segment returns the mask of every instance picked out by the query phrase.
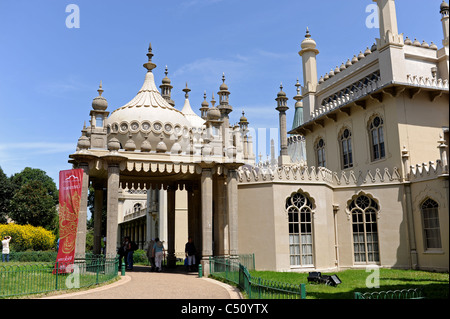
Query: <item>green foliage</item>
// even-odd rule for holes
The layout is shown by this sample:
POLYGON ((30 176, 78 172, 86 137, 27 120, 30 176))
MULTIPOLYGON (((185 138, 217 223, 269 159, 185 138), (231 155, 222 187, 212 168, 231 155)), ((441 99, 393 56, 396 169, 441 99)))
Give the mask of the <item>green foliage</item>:
POLYGON ((57 252, 55 251, 30 251, 16 252, 14 251, 10 253, 10 262, 55 262, 57 256, 57 252))
POLYGON ((33 226, 41 226, 47 229, 54 229, 56 225, 54 224, 57 213, 54 201, 51 195, 49 195, 47 190, 40 180, 31 180, 21 186, 19 190, 16 191, 10 203, 10 211, 8 215, 17 223, 22 225, 29 224, 33 226))
POLYGON ((6 223, 7 219, 6 219, 9 208, 11 197, 12 199, 14 189, 12 184, 10 180, 3 171, 1 167, 0 168, 0 223, 6 223))
POLYGON ((55 247, 55 237, 53 233, 41 227, 36 227, 29 225, 7 224, 0 224, 0 235, 2 239, 5 236, 11 236, 10 247, 12 251, 20 251, 33 250, 38 251, 51 249, 55 247))
POLYGON ((46 190, 46 194, 51 197, 55 206, 59 200, 59 194, 55 183, 52 178, 47 175, 45 171, 39 169, 27 167, 21 172, 15 174, 11 177, 11 181, 17 191, 24 185, 32 181, 41 181, 42 187, 46 190))

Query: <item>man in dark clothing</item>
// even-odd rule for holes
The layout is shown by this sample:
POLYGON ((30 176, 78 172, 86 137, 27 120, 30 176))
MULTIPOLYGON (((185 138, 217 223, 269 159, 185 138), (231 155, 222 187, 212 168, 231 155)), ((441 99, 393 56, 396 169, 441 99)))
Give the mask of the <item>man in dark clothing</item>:
POLYGON ((195 257, 196 251, 196 250, 195 246, 191 237, 189 237, 188 241, 185 246, 185 252, 187 259, 187 266, 189 271, 193 271, 195 267, 196 263, 195 257))

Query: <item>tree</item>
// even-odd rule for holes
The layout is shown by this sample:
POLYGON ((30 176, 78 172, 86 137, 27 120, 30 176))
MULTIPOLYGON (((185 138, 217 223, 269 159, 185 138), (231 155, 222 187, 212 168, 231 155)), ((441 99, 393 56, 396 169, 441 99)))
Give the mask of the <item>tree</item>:
POLYGON ((13 219, 15 223, 24 225, 29 224, 33 226, 41 226, 47 229, 52 230, 56 227, 55 223, 57 215, 56 207, 54 202, 54 198, 50 195, 46 186, 39 180, 31 180, 22 185, 18 191, 16 191, 10 203, 10 210, 9 217, 13 219))
POLYGON ((58 190, 55 183, 52 178, 47 175, 45 171, 39 169, 27 167, 21 172, 15 174, 11 177, 11 181, 14 187, 16 192, 25 184, 31 181, 39 181, 42 183, 42 187, 45 188, 47 194, 51 196, 54 203, 54 205, 58 204, 59 198, 58 190))
POLYGON ((6 223, 7 221, 8 214, 9 210, 10 201, 12 198, 14 189, 12 184, 10 180, 3 171, 1 167, 0 168, 0 223, 6 223))

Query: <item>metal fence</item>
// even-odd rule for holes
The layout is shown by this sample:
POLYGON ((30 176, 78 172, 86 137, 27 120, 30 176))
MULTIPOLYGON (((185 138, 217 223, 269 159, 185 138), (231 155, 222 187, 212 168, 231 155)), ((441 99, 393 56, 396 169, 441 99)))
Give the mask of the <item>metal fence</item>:
POLYGON ((249 299, 306 299, 306 293, 305 284, 296 285, 288 283, 285 283, 262 279, 262 278, 251 276, 247 267, 241 263, 241 261, 250 265, 254 270, 254 254, 251 259, 247 254, 246 257, 241 260, 241 256, 237 258, 210 257, 210 273, 213 277, 220 278, 238 285, 247 295, 249 299))
POLYGON ((111 280, 118 276, 118 257, 108 258, 101 256, 91 255, 81 259, 76 259, 74 263, 69 264, 61 263, 37 263, 10 265, 0 265, 0 298, 5 298, 9 297, 43 293, 91 286, 111 280))
POLYGON ((354 299, 425 299, 424 294, 422 288, 410 288, 412 289, 393 290, 373 292, 369 292, 365 293, 357 292, 354 293, 354 299))

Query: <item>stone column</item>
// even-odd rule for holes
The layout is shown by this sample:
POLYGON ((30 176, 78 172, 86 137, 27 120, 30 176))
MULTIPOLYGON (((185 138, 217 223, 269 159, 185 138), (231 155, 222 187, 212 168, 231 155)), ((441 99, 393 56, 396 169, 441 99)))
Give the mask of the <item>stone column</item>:
POLYGON ((117 247, 118 217, 118 199, 119 183, 120 173, 119 164, 115 163, 110 163, 108 166, 107 196, 107 222, 106 255, 111 257, 116 256, 117 252, 117 247))
POLYGON ((103 205, 103 190, 102 185, 96 184, 94 186, 94 241, 93 250, 94 254, 101 254, 101 247, 102 235, 101 228, 103 205))
POLYGON ((175 200, 176 196, 176 191, 175 186, 170 185, 167 190, 167 208, 168 224, 167 222, 168 240, 167 246, 168 248, 168 255, 167 259, 169 267, 175 267, 176 263, 175 248, 175 212, 176 204, 175 200))
POLYGON ((234 257, 238 255, 238 199, 237 176, 237 171, 233 169, 228 169, 227 186, 227 192, 228 196, 227 201, 228 218, 229 238, 229 254, 234 257))
POLYGON ((89 163, 83 162, 79 164, 79 168, 83 169, 82 191, 81 193, 80 206, 78 218, 77 234, 76 238, 75 251, 75 256, 83 258, 85 257, 86 245, 87 220, 87 206, 89 187, 89 163))
POLYGON ((204 274, 206 277, 209 273, 209 257, 212 256, 212 235, 213 201, 213 190, 212 173, 210 168, 203 168, 202 172, 201 181, 202 214, 202 265, 204 274))

